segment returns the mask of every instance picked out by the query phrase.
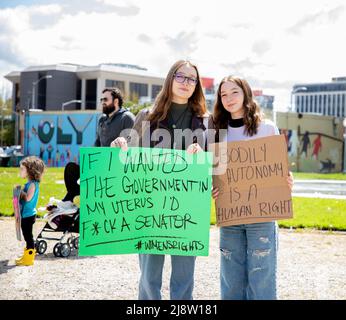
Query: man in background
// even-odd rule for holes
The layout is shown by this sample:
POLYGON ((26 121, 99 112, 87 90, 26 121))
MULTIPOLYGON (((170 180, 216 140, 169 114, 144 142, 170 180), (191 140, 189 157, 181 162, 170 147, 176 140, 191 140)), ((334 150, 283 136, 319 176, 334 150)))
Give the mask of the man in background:
POLYGON ((131 129, 134 123, 135 117, 130 111, 122 107, 123 103, 123 96, 121 92, 118 88, 105 88, 102 92, 102 96, 101 100, 103 115, 100 119, 98 123, 97 133, 96 140, 93 146, 105 146, 109 147, 112 141, 119 137, 122 130, 127 129, 131 129))

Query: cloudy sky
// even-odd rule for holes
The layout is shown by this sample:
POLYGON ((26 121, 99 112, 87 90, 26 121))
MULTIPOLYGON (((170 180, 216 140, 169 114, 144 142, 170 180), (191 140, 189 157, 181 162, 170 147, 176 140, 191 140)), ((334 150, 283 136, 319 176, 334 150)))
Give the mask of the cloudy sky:
POLYGON ((33 65, 64 63, 95 65, 105 62, 120 62, 140 65, 164 77, 172 64, 178 59, 189 59, 198 65, 203 76, 215 78, 216 84, 225 75, 236 74, 246 78, 254 89, 261 89, 267 94, 275 95, 275 105, 278 110, 283 110, 290 104, 290 90, 293 84, 330 81, 333 76, 346 76, 346 0, 264 0, 260 1, 240 0, 171 0, 36 0, 0 0, 0 87, 9 87, 9 82, 3 78, 6 73, 33 65))

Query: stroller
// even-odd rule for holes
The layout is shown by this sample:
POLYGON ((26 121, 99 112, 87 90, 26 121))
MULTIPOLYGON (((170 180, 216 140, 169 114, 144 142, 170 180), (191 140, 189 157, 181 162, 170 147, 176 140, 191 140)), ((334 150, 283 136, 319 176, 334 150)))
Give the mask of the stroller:
POLYGON ((37 237, 35 243, 36 252, 41 255, 45 253, 47 249, 47 242, 44 240, 58 240, 53 249, 53 252, 56 257, 67 257, 71 254, 72 250, 78 249, 79 243, 79 207, 74 204, 73 201, 75 196, 80 195, 80 186, 78 181, 80 176, 79 165, 72 162, 69 162, 66 166, 64 172, 64 179, 67 192, 66 196, 62 200, 58 200, 51 198, 49 203, 45 209, 49 212, 43 217, 47 218, 47 222, 37 237), (64 234, 59 238, 43 236, 43 233, 57 233, 56 232, 64 234))

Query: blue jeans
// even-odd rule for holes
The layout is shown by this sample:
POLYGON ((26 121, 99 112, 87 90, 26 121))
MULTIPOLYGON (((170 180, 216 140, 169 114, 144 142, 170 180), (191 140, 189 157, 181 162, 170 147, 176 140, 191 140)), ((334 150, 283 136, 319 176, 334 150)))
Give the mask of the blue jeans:
POLYGON ((278 230, 276 222, 266 222, 243 225, 229 226, 220 228, 220 240, 221 262, 220 275, 221 299, 230 300, 277 300, 276 287, 277 256, 278 244, 278 230))
MULTIPOLYGON (((139 293, 138 300, 160 300, 161 298, 162 275, 165 255, 141 254, 139 256, 139 262, 141 273, 139 285, 139 293)), ((177 256, 171 255, 171 267, 170 290, 170 299, 175 300, 192 300, 192 294, 194 283, 194 273, 196 256, 177 256)))

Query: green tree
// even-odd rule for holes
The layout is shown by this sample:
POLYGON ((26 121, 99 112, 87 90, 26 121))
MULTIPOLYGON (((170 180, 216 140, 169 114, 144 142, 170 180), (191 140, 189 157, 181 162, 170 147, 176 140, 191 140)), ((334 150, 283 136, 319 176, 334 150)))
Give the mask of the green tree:
POLYGON ((5 102, 0 96, 0 143, 4 146, 8 145, 12 145, 14 144, 15 130, 15 122, 13 118, 12 117, 13 114, 12 109, 12 99, 7 99, 5 102))
POLYGON ((137 105, 139 104, 133 101, 127 101, 124 103, 124 107, 128 109, 135 115, 137 115, 139 112, 140 111, 145 108, 150 108, 151 106, 151 104, 146 103, 142 105, 137 105))

